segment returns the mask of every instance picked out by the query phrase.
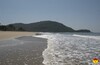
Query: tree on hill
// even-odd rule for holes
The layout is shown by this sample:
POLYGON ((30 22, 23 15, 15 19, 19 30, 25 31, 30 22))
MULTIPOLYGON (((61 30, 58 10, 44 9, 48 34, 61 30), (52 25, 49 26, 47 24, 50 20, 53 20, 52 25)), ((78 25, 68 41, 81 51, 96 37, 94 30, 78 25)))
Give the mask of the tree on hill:
POLYGON ((15 31, 16 29, 13 25, 9 24, 11 25, 7 25, 7 30, 10 31, 15 31))
POLYGON ((26 31, 21 27, 16 30, 18 31, 26 31))
POLYGON ((6 31, 7 29, 7 27, 3 25, 0 25, 0 30, 2 31, 6 31))

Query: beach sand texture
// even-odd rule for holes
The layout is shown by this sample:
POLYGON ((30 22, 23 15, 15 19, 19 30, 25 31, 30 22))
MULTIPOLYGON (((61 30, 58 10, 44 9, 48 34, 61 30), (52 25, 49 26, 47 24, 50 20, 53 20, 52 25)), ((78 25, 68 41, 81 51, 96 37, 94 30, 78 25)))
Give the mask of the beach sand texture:
POLYGON ((24 36, 30 36, 35 34, 37 32, 24 32, 12 31, 0 31, 0 40, 2 40, 15 37, 24 36))
MULTIPOLYGON (((22 36, 23 37, 14 38, 16 39, 1 40, 0 43, 0 65, 44 65, 42 64, 43 60, 42 53, 47 46, 47 40, 45 39, 33 37, 31 36, 24 36, 22 32, 18 32, 20 33, 14 33, 18 35, 18 36, 22 36), (17 34, 22 33, 19 35, 17 34)), ((12 34, 12 36, 17 36, 13 34, 12 34)), ((8 34, 7 39, 9 36, 8 34)), ((10 31, 9 34, 11 34, 10 31)), ((24 34, 26 35, 26 33, 24 34)))

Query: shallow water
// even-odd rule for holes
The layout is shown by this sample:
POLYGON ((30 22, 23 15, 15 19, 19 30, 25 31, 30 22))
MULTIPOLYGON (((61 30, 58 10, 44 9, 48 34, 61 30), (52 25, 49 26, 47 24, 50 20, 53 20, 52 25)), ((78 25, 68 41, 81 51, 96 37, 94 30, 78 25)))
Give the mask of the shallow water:
MULTIPOLYGON (((94 64, 93 64, 92 59, 96 57, 100 59, 100 36, 90 35, 92 36, 88 35, 84 35, 72 34, 58 34, 60 33, 56 34, 50 34, 52 33, 48 34, 50 33, 47 34, 47 33, 43 35, 39 35, 35 37, 39 37, 46 38, 48 39, 48 44, 47 49, 46 48, 44 52, 43 53, 44 62, 43 60, 44 65, 92 65, 96 65, 94 64)), ((100 63, 96 64, 98 65, 100 64, 100 63)))
POLYGON ((42 54, 43 51, 46 47, 47 42, 46 39, 32 37, 30 36, 25 36, 21 37, 18 37, 20 38, 6 40, 0 41, 0 65, 44 65, 42 63, 43 59, 42 54))

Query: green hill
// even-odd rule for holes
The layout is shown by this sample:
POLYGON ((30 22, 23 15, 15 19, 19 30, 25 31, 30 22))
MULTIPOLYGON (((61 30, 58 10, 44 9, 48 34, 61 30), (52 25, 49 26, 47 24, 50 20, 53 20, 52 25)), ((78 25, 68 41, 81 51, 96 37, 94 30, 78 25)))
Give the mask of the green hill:
POLYGON ((90 32, 90 30, 84 29, 79 30, 75 30, 70 27, 64 25, 64 24, 54 21, 42 21, 33 23, 28 24, 18 23, 11 24, 4 26, 0 26, 0 30, 9 31, 28 31, 41 32, 90 32))
POLYGON ((20 27, 27 31, 31 31, 42 32, 73 32, 74 30, 73 29, 62 24, 54 21, 41 21, 39 22, 27 24, 23 24, 21 23, 11 24, 13 25, 17 28, 21 28, 20 27))

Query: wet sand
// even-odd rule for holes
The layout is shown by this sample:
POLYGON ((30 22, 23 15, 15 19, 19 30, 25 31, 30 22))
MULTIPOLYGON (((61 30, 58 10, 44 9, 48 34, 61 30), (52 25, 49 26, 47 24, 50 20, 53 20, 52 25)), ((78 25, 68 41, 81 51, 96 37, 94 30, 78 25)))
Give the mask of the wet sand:
POLYGON ((47 40, 46 39, 38 38, 30 36, 22 36, 24 37, 20 37, 13 40, 13 39, 10 40, 0 41, 0 65, 44 65, 42 63, 43 59, 42 54, 43 50, 46 48, 47 44, 47 40), (11 45, 14 43, 15 41, 15 45, 11 45))

